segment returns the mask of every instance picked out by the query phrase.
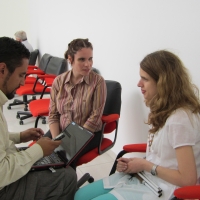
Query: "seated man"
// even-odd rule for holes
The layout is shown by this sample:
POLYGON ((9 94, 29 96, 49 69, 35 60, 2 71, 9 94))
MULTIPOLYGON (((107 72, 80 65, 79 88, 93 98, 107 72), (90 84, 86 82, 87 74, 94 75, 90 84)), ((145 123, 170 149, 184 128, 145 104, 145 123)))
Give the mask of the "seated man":
POLYGON ((21 42, 29 51, 30 52, 34 51, 33 50, 33 49, 32 45, 28 42, 26 32, 24 31, 19 31, 14 34, 15 36, 15 38, 16 40, 21 42))
POLYGON ((0 115, 0 199, 3 200, 33 200, 46 199, 73 200, 76 189, 77 179, 75 171, 71 167, 56 169, 55 174, 48 170, 29 172, 32 165, 38 160, 44 156, 50 155, 54 150, 54 149, 60 145, 61 141, 53 141, 46 137, 42 137, 44 133, 40 128, 32 128, 19 133, 9 133, 6 121, 3 115, 3 106, 8 99, 13 99, 16 89, 23 85, 25 80, 25 76, 28 64, 30 54, 28 50, 19 42, 7 37, 1 37, 0 40, 0 115), (37 140, 36 144, 26 150, 19 152, 15 146, 16 143, 27 142, 31 140, 37 140))

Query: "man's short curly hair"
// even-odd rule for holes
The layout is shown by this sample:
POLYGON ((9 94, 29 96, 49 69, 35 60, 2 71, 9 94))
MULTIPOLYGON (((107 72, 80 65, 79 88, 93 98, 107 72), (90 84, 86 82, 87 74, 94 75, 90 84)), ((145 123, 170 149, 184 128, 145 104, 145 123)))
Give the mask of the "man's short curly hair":
POLYGON ((26 58, 29 59, 30 55, 30 53, 26 47, 20 42, 8 37, 0 37, 0 63, 5 63, 10 73, 13 73, 18 66, 19 68, 22 64, 22 59, 26 58))

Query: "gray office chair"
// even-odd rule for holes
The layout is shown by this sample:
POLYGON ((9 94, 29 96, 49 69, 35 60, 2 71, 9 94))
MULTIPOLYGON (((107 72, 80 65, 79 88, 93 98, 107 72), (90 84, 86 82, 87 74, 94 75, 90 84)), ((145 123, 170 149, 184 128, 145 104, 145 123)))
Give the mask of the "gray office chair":
POLYGON ((30 53, 29 64, 30 65, 35 65, 36 63, 37 58, 39 54, 39 50, 37 49, 36 49, 30 53))

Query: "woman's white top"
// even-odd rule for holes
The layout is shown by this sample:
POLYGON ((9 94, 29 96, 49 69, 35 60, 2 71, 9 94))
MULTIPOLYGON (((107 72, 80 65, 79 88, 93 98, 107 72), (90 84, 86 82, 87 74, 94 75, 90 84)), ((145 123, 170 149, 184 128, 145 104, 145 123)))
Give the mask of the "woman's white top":
MULTIPOLYGON (((197 172, 198 178, 197 184, 200 184, 200 118, 199 114, 194 114, 189 111, 186 111, 182 109, 177 109, 179 110, 174 111, 167 120, 163 128, 161 129, 154 135, 152 144, 149 151, 149 147, 147 144, 146 159, 155 164, 172 169, 178 169, 178 165, 176 157, 175 149, 179 147, 188 145, 193 147, 194 156, 196 161, 197 172)), ((135 178, 129 180, 130 177, 131 176, 123 173, 117 173, 113 175, 103 179, 104 184, 104 188, 114 188, 110 192, 120 200, 128 199, 145 200, 154 199, 167 200, 172 199, 174 190, 179 187, 174 185, 173 185, 161 179, 156 176, 152 176, 150 173, 146 172, 144 173, 163 190, 163 194, 160 198, 155 195, 151 190, 142 184, 135 178)))

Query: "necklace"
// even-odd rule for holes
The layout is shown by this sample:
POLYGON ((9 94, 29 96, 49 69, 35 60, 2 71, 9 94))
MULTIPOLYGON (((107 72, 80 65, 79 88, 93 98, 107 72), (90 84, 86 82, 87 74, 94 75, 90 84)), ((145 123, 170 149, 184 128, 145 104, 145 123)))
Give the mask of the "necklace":
POLYGON ((154 138, 154 134, 153 133, 149 133, 148 137, 148 141, 149 153, 151 150, 151 146, 154 138))

